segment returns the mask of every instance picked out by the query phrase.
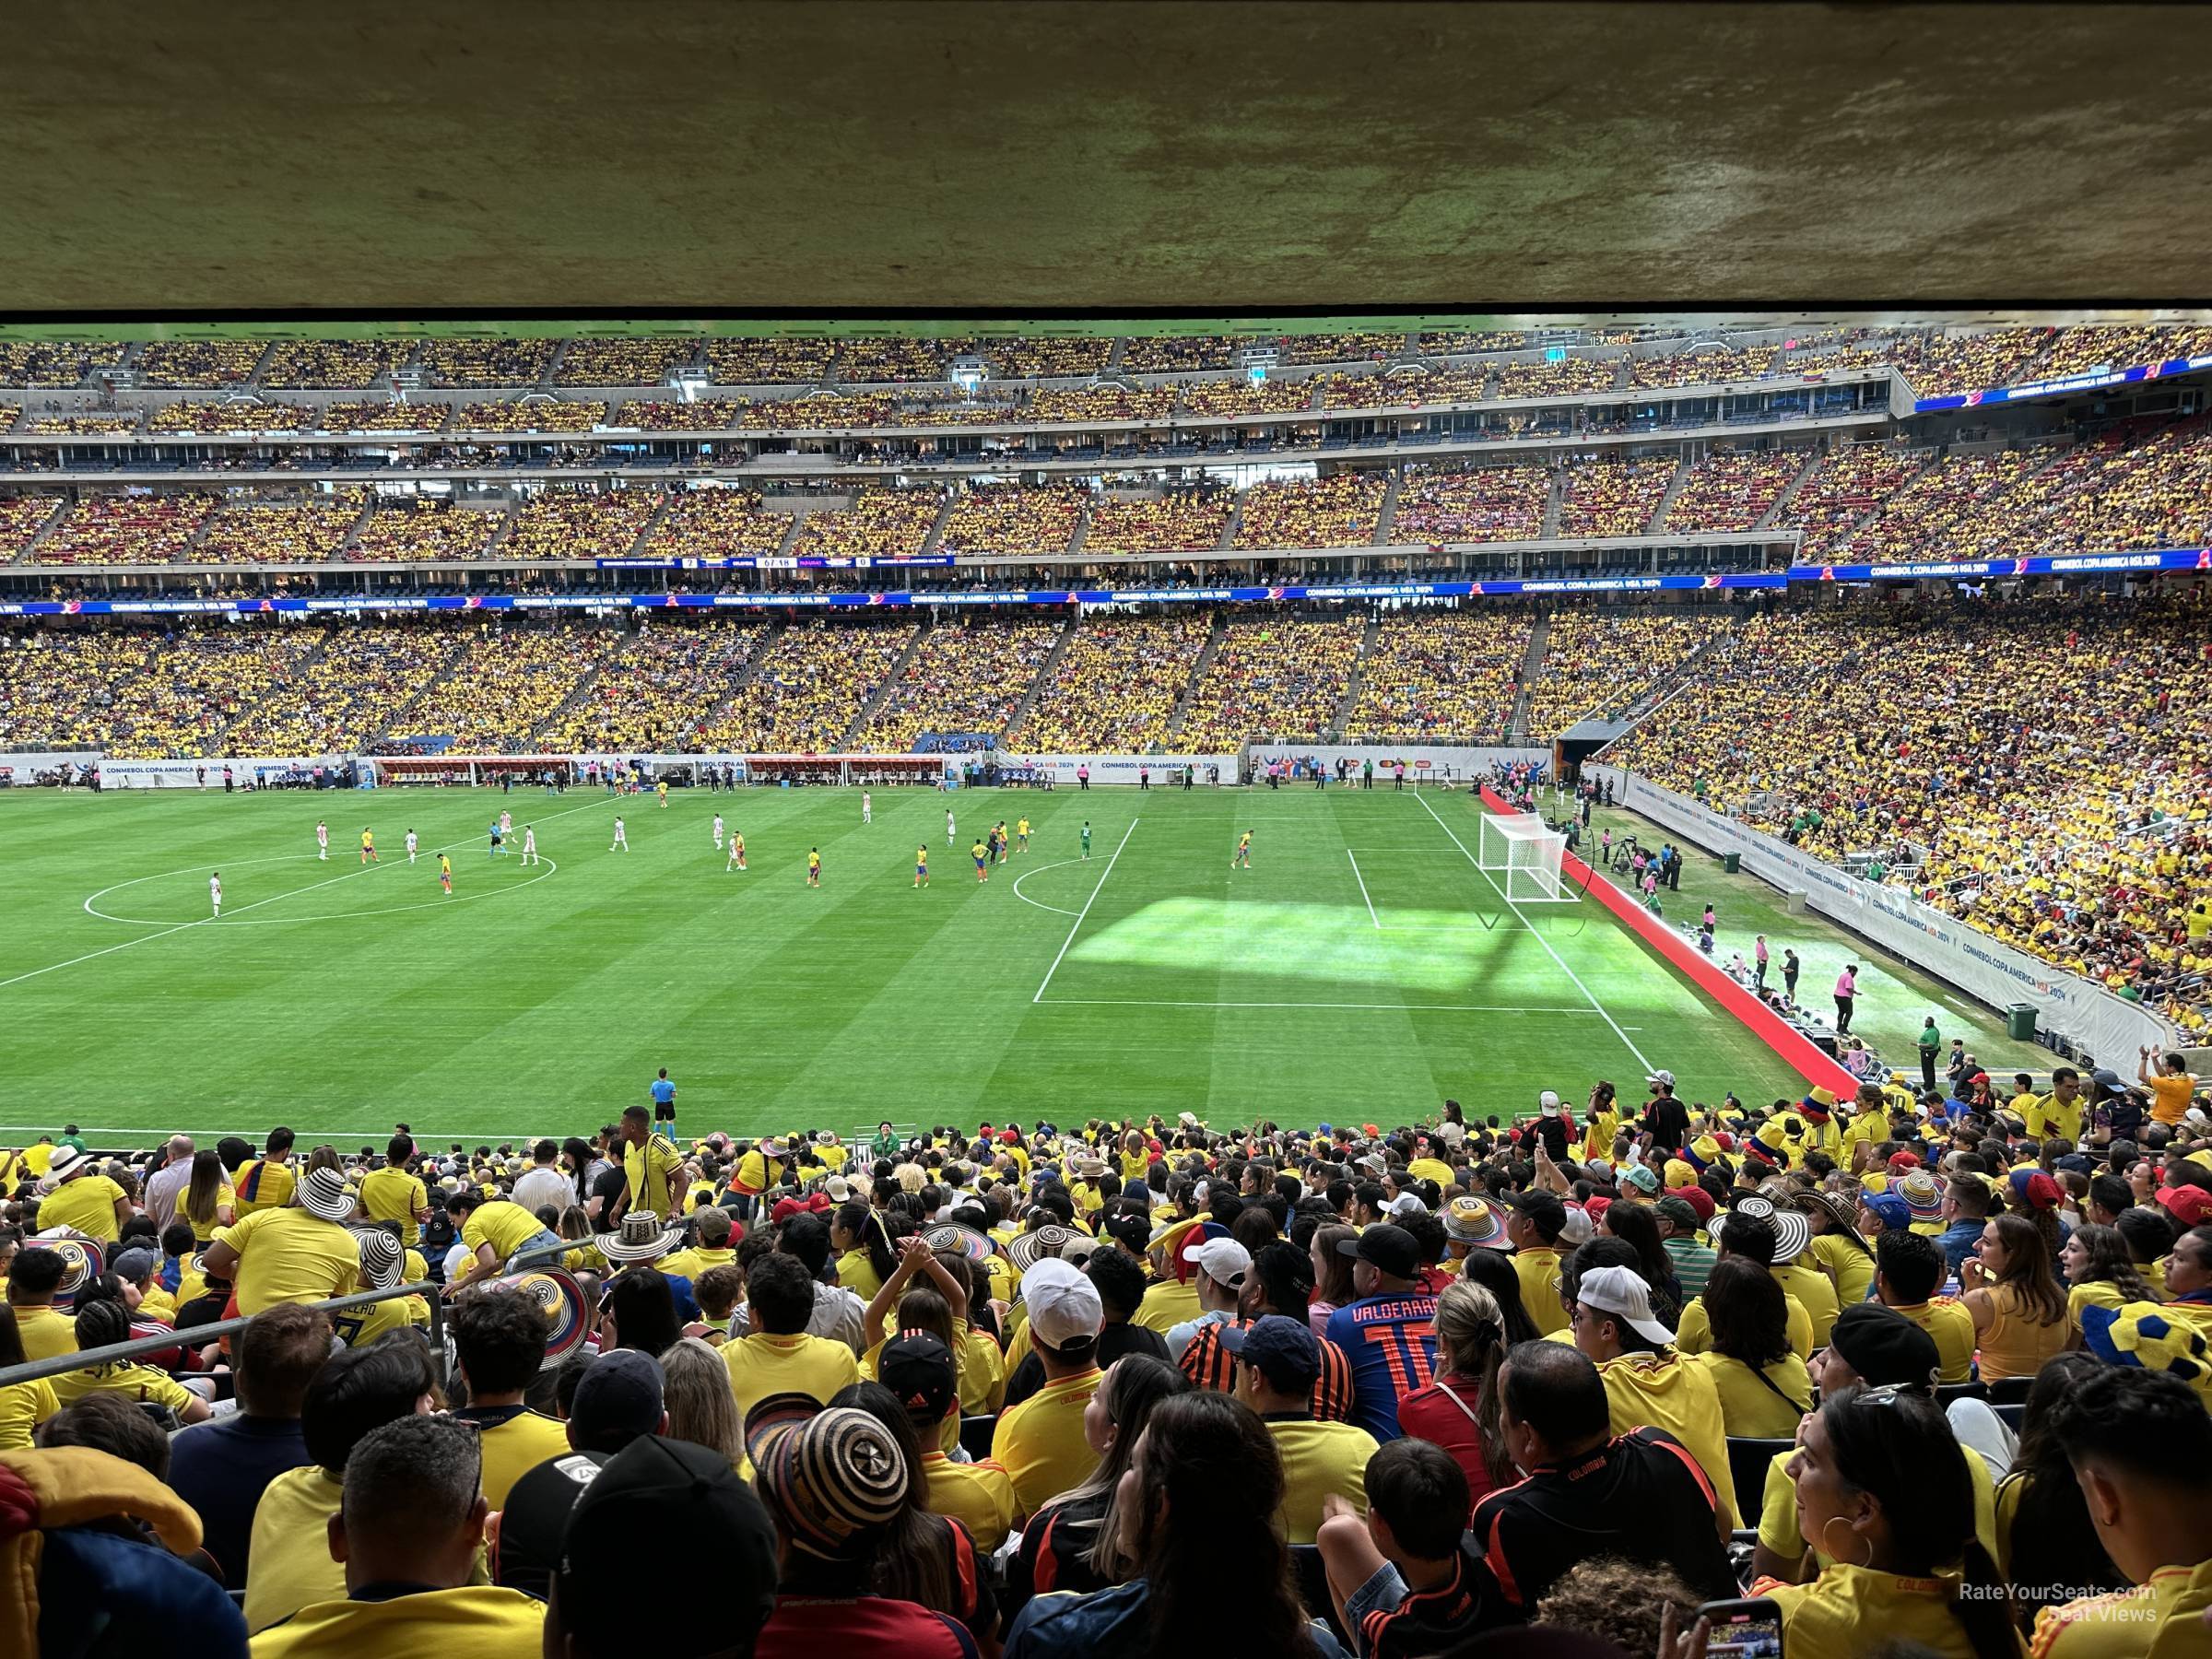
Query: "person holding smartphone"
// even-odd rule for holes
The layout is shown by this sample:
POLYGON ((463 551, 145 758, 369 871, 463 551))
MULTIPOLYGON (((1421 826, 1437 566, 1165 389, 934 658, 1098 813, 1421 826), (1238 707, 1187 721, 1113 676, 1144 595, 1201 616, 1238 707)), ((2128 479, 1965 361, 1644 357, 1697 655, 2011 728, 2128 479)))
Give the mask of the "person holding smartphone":
POLYGON ((1924 1390, 1900 1386, 1847 1387, 1836 1389, 1803 1424, 1787 1466, 1805 1536, 1828 1559, 1816 1578, 1802 1585, 1762 1577, 1751 1594, 1780 1607, 1783 1649, 1794 1659, 1849 1659, 1901 1640, 1951 1659, 2018 1659, 2018 1647, 1994 1564, 1975 1536, 1973 1489, 1948 1422, 1924 1390))

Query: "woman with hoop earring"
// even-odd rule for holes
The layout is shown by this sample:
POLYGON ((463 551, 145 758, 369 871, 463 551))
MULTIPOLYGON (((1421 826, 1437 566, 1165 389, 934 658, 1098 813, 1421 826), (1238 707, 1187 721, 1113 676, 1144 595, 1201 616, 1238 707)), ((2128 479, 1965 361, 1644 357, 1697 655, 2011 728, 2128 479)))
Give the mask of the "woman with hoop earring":
POLYGON ((1785 1650, 1796 1659, 1848 1659, 1900 1640, 1950 1659, 2018 1659, 2019 1651, 1994 1563, 1974 1535, 1974 1491, 1950 1425, 1924 1391, 1909 1387, 1845 1385, 1803 1420, 1788 1469, 1804 1536, 1826 1561, 1816 1577, 1802 1585, 1761 1578, 1750 1594, 1772 1599, 1782 1610, 1785 1650))

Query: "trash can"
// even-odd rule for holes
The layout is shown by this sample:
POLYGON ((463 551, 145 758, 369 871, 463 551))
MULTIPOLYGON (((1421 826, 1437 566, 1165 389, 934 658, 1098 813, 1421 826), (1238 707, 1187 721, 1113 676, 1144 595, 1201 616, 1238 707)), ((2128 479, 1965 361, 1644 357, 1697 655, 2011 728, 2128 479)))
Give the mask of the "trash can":
POLYGON ((1724 874, 1737 874, 1740 868, 1741 855, 1739 852, 1730 851, 1722 854, 1722 862, 1724 874))
POLYGON ((2031 1041, 2035 1040, 2037 1029, 2037 1010, 2033 1006, 2023 1003, 2015 1003, 2008 1006, 2006 1012, 2006 1028, 2008 1037, 2016 1041, 2031 1041))

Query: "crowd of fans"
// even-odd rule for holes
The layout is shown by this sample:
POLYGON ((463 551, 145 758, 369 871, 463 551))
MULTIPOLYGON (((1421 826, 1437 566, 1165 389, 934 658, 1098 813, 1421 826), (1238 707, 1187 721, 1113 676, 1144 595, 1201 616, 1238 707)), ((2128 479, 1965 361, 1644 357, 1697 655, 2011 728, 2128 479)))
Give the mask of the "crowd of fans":
POLYGON ((30 388, 64 388, 76 385, 97 370, 111 368, 120 361, 126 348, 124 343, 73 340, 0 340, 0 385, 30 388))
POLYGON ((454 422, 455 431, 496 433, 560 432, 565 433, 590 432, 606 421, 607 405, 603 401, 535 396, 517 401, 474 402, 464 406, 454 422))
POLYGON ((853 747, 873 751, 908 751, 924 734, 1002 734, 1064 631, 1062 624, 1053 621, 1017 620, 968 626, 949 625, 931 629, 865 726, 856 734, 853 747))
POLYGON ((707 721, 705 747, 711 750, 763 753, 830 753, 839 751, 845 736, 914 639, 915 628, 909 623, 860 628, 826 625, 785 627, 759 653, 758 668, 707 721))
POLYGON ((1389 480, 1375 472, 1339 472, 1310 479, 1255 483, 1244 492, 1233 546, 1239 548, 1358 547, 1373 541, 1389 480))
POLYGON ((1870 855, 1912 870, 1912 890, 2013 944, 2159 1008, 2193 1034, 2212 1034, 2212 945, 2205 935, 2212 863, 2204 779, 2212 770, 2212 670, 2203 617, 2195 608, 2042 601, 1959 606, 1865 606, 1841 612, 1778 612, 1747 621, 1699 661, 1688 691, 1607 756, 1830 858, 1870 855))
POLYGON ((36 629, 0 640, 0 748, 30 749, 99 747, 108 734, 108 721, 120 690, 154 661, 161 643, 159 633, 150 629, 119 629, 82 632, 36 629))
POLYGON ((834 557, 909 557, 920 554, 944 504, 944 496, 936 489, 863 487, 847 508, 810 510, 802 520, 794 550, 801 555, 834 557))
POLYGON ((1106 370, 1115 343, 1110 336, 1017 336, 987 341, 982 348, 995 374, 1009 378, 1048 378, 1086 376, 1106 370))
POLYGON ((1312 410, 1317 388, 1313 379, 1294 380, 1275 376, 1255 382, 1242 377, 1185 381, 1175 385, 1175 407, 1192 415, 1218 417, 1297 413, 1312 410))
POLYGON ((1114 1659, 1181 1650, 1233 1599, 1237 1650, 1340 1659, 1495 1651, 1666 1659, 1744 1650, 1746 1631, 1699 1618, 1706 1602, 1768 1601, 1786 1653, 2063 1659, 2199 1652, 2212 1591, 2212 1136, 2196 1080, 2164 1060, 2155 1088, 2064 1069, 2005 1100, 1882 1081, 1756 1106, 1677 1099, 1671 1072, 1471 1114, 1455 1100, 1418 1124, 1212 1128, 1196 1118, 782 1131, 760 1139, 677 1131, 642 1103, 567 1138, 434 1147, 401 1124, 382 1147, 302 1147, 293 1131, 98 1156, 69 1130, 4 1154, 6 1288, 0 1360, 65 1368, 0 1386, 0 1464, 31 1541, 0 1605, 53 1650, 87 1622, 162 1630, 219 1657, 440 1652, 599 1659, 646 1641, 671 1659, 792 1654, 871 1640, 888 1653, 1114 1659), (712 1611, 641 1625, 633 1559, 673 1584, 712 1585, 712 1611), (96 1355, 136 1333, 166 1346, 133 1360, 96 1355), (316 1306, 358 1286, 391 1293, 365 1309, 316 1306))
POLYGON ((521 337, 440 337, 424 341, 420 362, 429 384, 444 388, 465 388, 538 385, 548 371, 559 342, 553 339, 521 337))
POLYGON ((296 627, 200 627, 174 633, 149 665, 154 670, 119 679, 112 688, 112 700, 101 716, 102 752, 119 759, 151 759, 233 753, 229 735, 242 717, 293 683, 322 645, 319 629, 296 627))
POLYGON ((1040 688, 1029 716, 1008 735, 1021 750, 1035 753, 1140 753, 1161 740, 1211 631, 1211 618, 1178 614, 1153 618, 1101 618, 1081 620, 1048 679, 1040 688))
POLYGON ((1066 552, 1084 513, 1086 491, 1076 486, 1048 483, 1034 487, 1013 484, 973 485, 955 494, 940 542, 941 550, 957 554, 1058 554, 1066 552))
POLYGON ((304 406, 242 396, 216 401, 180 401, 153 409, 146 429, 153 434, 194 435, 307 431, 317 426, 316 411, 304 406))
POLYGON ((1218 752, 1255 739, 1280 742, 1323 739, 1332 730, 1351 680, 1366 626, 1363 617, 1316 621, 1283 617, 1266 620, 1230 620, 1213 657, 1192 690, 1179 740, 1189 752, 1218 752))
POLYGON ((1783 526, 1804 530, 1800 562, 1816 562, 1841 546, 1852 531, 1924 469, 1932 459, 1926 451, 1902 449, 1890 442, 1861 442, 1830 451, 1795 489, 1783 509, 1780 522, 1783 526))
POLYGON ((691 339, 650 337, 578 337, 566 340, 552 375, 554 383, 563 386, 647 386, 660 384, 669 373, 697 357, 700 342, 691 339))
POLYGON ((175 564, 187 560, 192 541, 218 502, 215 497, 196 491, 159 495, 134 493, 85 496, 76 500, 31 553, 35 561, 43 564, 140 565, 175 564))
POLYGON ((759 494, 747 488, 695 488, 672 496, 667 512, 653 525, 641 553, 653 557, 714 559, 776 554, 793 529, 793 517, 789 512, 765 511, 759 494))
POLYGON ((320 651, 276 694, 274 686, 253 700, 226 735, 229 752, 250 756, 308 757, 364 750, 452 665, 465 641, 462 630, 441 622, 395 625, 338 623, 319 630, 320 651))
POLYGON ((2212 328, 2198 326, 2163 327, 2146 325, 2086 326, 2055 330, 2052 335, 2049 353, 2035 369, 2035 378, 2054 378, 2105 369, 2119 369, 2212 354, 2212 328))
POLYGON ((1515 362, 1500 365, 1497 396, 1509 399, 1560 396, 1615 389, 1619 384, 1623 360, 1618 358, 1568 357, 1553 361, 1515 362))
POLYGON ((1547 467, 1532 465, 1456 467, 1419 465, 1407 467, 1394 512, 1390 539, 1396 544, 1531 540, 1542 536, 1552 476, 1547 467))
POLYGON ((134 364, 141 383, 154 387, 195 389, 238 385, 251 380, 265 348, 260 341, 242 339, 150 341, 139 348, 134 364))
POLYGON ((563 623, 526 625, 503 624, 468 637, 464 650, 416 699, 393 717, 394 735, 404 738, 426 735, 451 737, 453 751, 461 754, 510 754, 541 752, 536 735, 589 675, 606 664, 622 636, 618 631, 563 623))
POLYGON ((1630 359, 1628 385, 1634 389, 1657 389, 1690 385, 1707 385, 1764 378, 1776 373, 1783 353, 1779 346, 1735 347, 1711 345, 1678 353, 1630 359))
POLYGON ((656 619, 648 612, 639 628, 599 653, 599 674, 542 735, 539 745, 550 752, 622 753, 697 750, 705 747, 707 717, 738 685, 751 655, 770 635, 766 627, 715 621, 699 626, 656 619))
POLYGON ((629 556, 664 498, 650 490, 595 491, 547 488, 530 497, 518 511, 500 552, 506 557, 520 559, 597 559, 629 556))
POLYGON ((1922 397, 1928 397, 2023 382, 2035 378, 2034 368, 2049 347, 2053 331, 2041 327, 2023 327, 1972 334, 1935 333, 1907 336, 1894 343, 1886 355, 1922 397))
POLYGON ((981 343, 972 338, 949 337, 938 339, 912 336, 850 336, 840 342, 835 372, 840 381, 855 383, 943 381, 948 360, 955 356, 976 354, 981 343))
POLYGON ((327 404, 317 412, 314 429, 334 432, 361 432, 382 431, 435 432, 442 430, 453 415, 453 404, 431 401, 403 401, 386 398, 327 404))
POLYGON ((1093 500, 1083 547, 1087 554, 1119 555, 1209 551, 1221 546, 1234 501, 1233 492, 1220 488, 1193 486, 1165 488, 1157 495, 1135 496, 1100 491, 1093 500))
POLYGON ((335 389, 364 388, 387 382, 412 356, 415 345, 411 341, 390 339, 313 340, 282 342, 274 347, 259 377, 263 384, 282 388, 335 389))
POLYGON ((1617 459, 1603 457, 1582 461, 1566 471, 1558 531, 1561 536, 1630 536, 1648 532, 1677 470, 1677 463, 1671 459, 1617 459))
POLYGON ((706 362, 711 382, 719 385, 742 385, 815 382, 826 379, 838 342, 820 336, 782 336, 774 337, 713 337, 706 344, 706 362))
POLYGON ((1306 382, 1319 389, 1322 407, 1330 410, 1388 407, 1418 407, 1441 404, 1480 401, 1487 394, 1491 374, 1487 367, 1481 366, 1450 366, 1381 373, 1324 373, 1306 382))
POLYGON ((342 488, 327 494, 300 500, 243 495, 227 500, 209 516, 200 540, 189 550, 193 561, 215 564, 314 563, 335 558, 362 516, 367 494, 359 488, 342 488))
POLYGON ((506 511, 467 507, 440 497, 376 498, 351 546, 345 549, 344 558, 353 561, 382 563, 477 559, 483 558, 495 534, 507 518, 506 511))
POLYGON ((2016 449, 1948 452, 1883 500, 1872 516, 1836 545, 1853 559, 1887 561, 1924 558, 1939 548, 1941 557, 1963 559, 2018 554, 2032 517, 2032 509, 2018 488, 2022 480, 2049 464, 2057 453, 2053 446, 2037 445, 2016 449))
POLYGON ((1562 734, 1582 717, 1603 712, 1617 714, 1677 673, 1695 651, 1726 632, 1727 618, 1712 612, 1692 611, 1675 616, 1571 610, 1554 616, 1548 628, 1544 663, 1532 688, 1530 735, 1540 742, 1562 734))
POLYGON ((1802 450, 1726 450, 1711 452, 1690 465, 1659 529, 1670 534, 1748 531, 1758 526, 1805 468, 1810 456, 1802 450))
POLYGON ((43 495, 0 497, 0 565, 18 558, 53 516, 61 498, 43 495))
POLYGON ((1388 613, 1379 620, 1373 642, 1359 667, 1359 692, 1342 735, 1345 742, 1358 744, 1416 737, 1431 742, 1488 746, 1502 741, 1512 724, 1529 642, 1530 615, 1508 606, 1458 611, 1410 610, 1388 613))
POLYGON ((128 434, 139 429, 143 417, 138 411, 126 414, 89 413, 61 414, 49 412, 33 414, 22 426, 25 435, 92 436, 128 434))

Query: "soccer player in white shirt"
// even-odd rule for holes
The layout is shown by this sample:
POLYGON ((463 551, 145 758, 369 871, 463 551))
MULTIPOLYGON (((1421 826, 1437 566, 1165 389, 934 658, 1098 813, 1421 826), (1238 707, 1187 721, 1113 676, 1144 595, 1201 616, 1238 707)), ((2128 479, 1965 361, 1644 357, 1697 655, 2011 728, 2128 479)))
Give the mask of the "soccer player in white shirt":
POLYGON ((538 865, 540 861, 535 843, 534 827, 526 825, 524 833, 524 841, 521 863, 526 865, 538 865))
POLYGON ((948 808, 947 816, 947 835, 948 848, 954 845, 955 840, 955 819, 953 811, 948 808))
POLYGON ((319 820, 315 830, 319 851, 319 859, 328 861, 328 834, 326 823, 319 820))
POLYGON ((614 839, 609 851, 620 850, 626 853, 630 849, 628 848, 624 820, 618 815, 614 821, 614 839))
POLYGON ((410 829, 406 832, 405 842, 408 862, 412 864, 417 861, 418 850, 418 837, 415 831, 410 829))
POLYGON ((724 829, 724 818, 720 813, 716 813, 712 819, 712 840, 714 847, 719 850, 723 847, 724 829))
POLYGON ((222 893, 219 872, 210 874, 210 895, 214 917, 219 919, 222 893))
POLYGON ((503 836, 511 836, 512 831, 512 815, 511 811, 503 810, 500 816, 500 826, 503 836))
POLYGON ((872 796, 869 791, 864 790, 862 806, 864 825, 872 824, 872 796))

